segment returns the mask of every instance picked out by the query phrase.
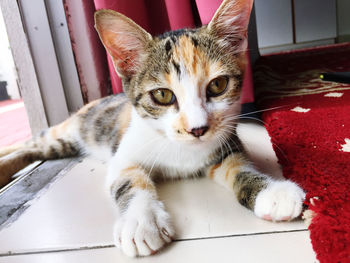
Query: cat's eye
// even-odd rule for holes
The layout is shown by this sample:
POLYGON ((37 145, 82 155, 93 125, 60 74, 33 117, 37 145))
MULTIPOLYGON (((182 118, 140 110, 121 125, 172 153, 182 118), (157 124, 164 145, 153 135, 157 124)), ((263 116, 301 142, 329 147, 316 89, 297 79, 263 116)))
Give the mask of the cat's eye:
POLYGON ((167 89, 155 89, 157 90, 152 90, 150 93, 152 98, 157 104, 164 105, 171 105, 176 102, 176 98, 173 92, 167 89))
POLYGON ((222 77, 218 77, 210 81, 210 82, 207 87, 206 94, 207 92, 207 97, 215 97, 219 96, 225 92, 228 84, 228 77, 226 76, 220 76, 222 77))

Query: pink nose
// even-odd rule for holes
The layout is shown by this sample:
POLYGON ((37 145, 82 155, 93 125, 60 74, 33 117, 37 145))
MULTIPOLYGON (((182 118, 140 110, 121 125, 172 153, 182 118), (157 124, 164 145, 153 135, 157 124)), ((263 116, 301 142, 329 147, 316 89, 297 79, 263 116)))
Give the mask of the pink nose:
POLYGON ((209 127, 207 126, 202 126, 204 127, 194 128, 188 133, 191 133, 193 136, 198 137, 202 136, 208 131, 209 127))

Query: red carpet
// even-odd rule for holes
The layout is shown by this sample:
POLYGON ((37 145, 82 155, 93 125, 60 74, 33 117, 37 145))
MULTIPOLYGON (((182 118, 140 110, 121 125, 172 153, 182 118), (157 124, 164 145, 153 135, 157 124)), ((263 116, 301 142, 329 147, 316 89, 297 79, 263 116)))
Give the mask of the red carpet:
POLYGON ((266 123, 266 127, 272 139, 277 156, 283 168, 283 175, 300 184, 307 192, 306 204, 315 214, 309 228, 313 247, 320 263, 346 263, 350 262, 350 85, 319 81, 319 73, 330 71, 350 71, 350 44, 319 48, 292 52, 262 57, 255 69, 255 81, 258 101, 261 108, 266 109, 273 107, 280 107, 273 110, 264 112, 263 119, 266 123))

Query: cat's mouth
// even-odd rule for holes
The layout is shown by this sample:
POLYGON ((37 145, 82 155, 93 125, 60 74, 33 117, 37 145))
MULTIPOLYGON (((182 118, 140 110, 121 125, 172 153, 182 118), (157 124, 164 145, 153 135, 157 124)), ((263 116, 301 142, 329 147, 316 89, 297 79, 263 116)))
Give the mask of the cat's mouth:
POLYGON ((178 142, 187 145, 197 145, 197 146, 206 144, 212 141, 214 141, 213 140, 212 136, 205 134, 207 135, 197 137, 193 136, 179 137, 173 138, 178 142))

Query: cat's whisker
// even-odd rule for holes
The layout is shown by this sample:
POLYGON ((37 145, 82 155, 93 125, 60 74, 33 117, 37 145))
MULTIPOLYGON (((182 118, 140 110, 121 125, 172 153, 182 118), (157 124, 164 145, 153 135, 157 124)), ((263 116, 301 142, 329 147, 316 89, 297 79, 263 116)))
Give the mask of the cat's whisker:
POLYGON ((159 159, 159 158, 164 151, 168 146, 171 143, 169 142, 165 144, 163 144, 163 146, 159 152, 154 160, 154 161, 148 173, 148 178, 150 178, 152 174, 153 169, 155 165, 159 159))
POLYGON ((292 105, 285 105, 281 106, 273 107, 261 110, 254 111, 247 113, 236 115, 234 116, 237 117, 239 117, 237 118, 244 116, 250 115, 252 114, 264 112, 273 110, 278 109, 285 108, 290 106, 292 105))
POLYGON ((265 122, 262 120, 258 118, 252 117, 242 117, 239 119, 244 119, 253 120, 258 122, 264 125, 265 127, 267 125, 266 122, 265 122))
MULTIPOLYGON (((227 139, 234 144, 237 149, 240 149, 240 146, 236 144, 238 143, 230 136, 227 138, 225 139, 227 139)), ((231 132, 231 134, 235 135, 236 136, 237 136, 235 132, 231 132)))
MULTIPOLYGON (((231 147, 230 147, 226 137, 224 134, 221 134, 219 135, 222 141, 223 145, 227 150, 229 152, 233 152, 231 147)), ((225 129, 224 130, 225 132, 225 129)))
POLYGON ((225 145, 226 143, 229 149, 231 154, 235 153, 234 152, 231 147, 228 140, 226 139, 228 138, 224 138, 225 140, 225 145))
POLYGON ((229 153, 232 153, 233 152, 231 147, 227 144, 227 141, 224 135, 220 134, 218 134, 218 135, 221 140, 222 144, 226 149, 229 153))
POLYGON ((221 163, 224 157, 224 152, 222 147, 223 143, 222 139, 223 138, 219 137, 220 146, 221 154, 221 163))
MULTIPOLYGON (((288 161, 287 156, 281 148, 275 143, 271 141, 271 144, 278 149, 278 151, 282 154, 284 158, 288 161)), ((223 131, 227 133, 232 134, 236 136, 237 136, 236 132, 229 129, 227 129, 223 128, 223 131)), ((247 150, 251 151, 251 150, 247 144, 245 144, 245 148, 247 148, 247 150)), ((236 142, 232 139, 229 137, 230 141, 231 141, 236 144, 236 142)))

